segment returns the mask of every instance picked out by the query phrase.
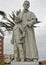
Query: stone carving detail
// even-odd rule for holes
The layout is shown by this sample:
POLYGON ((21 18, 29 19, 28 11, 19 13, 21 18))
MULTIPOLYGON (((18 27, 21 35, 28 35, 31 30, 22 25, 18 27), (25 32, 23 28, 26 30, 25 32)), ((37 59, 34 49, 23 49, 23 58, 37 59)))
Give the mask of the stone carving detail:
POLYGON ((22 12, 20 11, 18 11, 14 22, 15 24, 13 28, 12 42, 12 43, 14 46, 14 60, 17 61, 37 61, 38 59, 38 52, 36 44, 35 36, 34 29, 34 24, 38 23, 37 22, 37 18, 34 13, 28 10, 28 9, 30 6, 30 2, 26 0, 25 2, 24 0, 23 7, 24 8, 22 12))

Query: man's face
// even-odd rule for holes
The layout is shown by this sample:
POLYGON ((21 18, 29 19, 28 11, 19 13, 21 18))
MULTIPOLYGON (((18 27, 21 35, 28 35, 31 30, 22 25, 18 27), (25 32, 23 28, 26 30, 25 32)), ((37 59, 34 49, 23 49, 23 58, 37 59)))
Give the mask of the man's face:
POLYGON ((24 2, 23 6, 25 10, 28 10, 29 6, 29 3, 28 2, 24 2))

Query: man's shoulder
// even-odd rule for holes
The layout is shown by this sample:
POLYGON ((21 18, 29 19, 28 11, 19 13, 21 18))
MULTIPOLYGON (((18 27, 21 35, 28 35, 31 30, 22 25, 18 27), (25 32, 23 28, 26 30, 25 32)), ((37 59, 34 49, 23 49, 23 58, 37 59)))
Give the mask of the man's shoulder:
POLYGON ((35 14, 31 11, 29 11, 30 14, 35 14))
POLYGON ((36 18, 36 15, 33 13, 35 12, 29 11, 29 13, 31 16, 36 18))

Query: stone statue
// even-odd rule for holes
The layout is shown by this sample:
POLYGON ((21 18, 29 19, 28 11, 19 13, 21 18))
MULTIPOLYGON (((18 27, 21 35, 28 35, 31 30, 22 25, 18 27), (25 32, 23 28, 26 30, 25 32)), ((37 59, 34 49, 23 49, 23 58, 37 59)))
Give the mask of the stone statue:
POLYGON ((36 44, 35 35, 33 25, 37 23, 37 18, 34 13, 28 10, 28 9, 30 6, 30 2, 26 0, 25 2, 24 0, 23 7, 24 7, 23 11, 19 13, 18 17, 20 18, 16 20, 20 20, 18 23, 17 21, 15 22, 16 24, 13 29, 13 35, 14 33, 13 37, 14 43, 13 41, 14 45, 15 55, 15 61, 17 57, 20 59, 18 60, 25 61, 37 61, 38 59, 38 52, 36 44), (18 54, 17 49, 19 52, 19 56, 18 54), (21 21, 21 22, 20 23, 20 21, 21 21), (17 55, 18 55, 18 56, 17 56, 17 55))
POLYGON ((25 34, 24 29, 22 27, 21 22, 22 22, 18 16, 16 16, 15 23, 15 25, 13 29, 13 33, 12 44, 14 44, 14 51, 15 61, 21 61, 19 60, 24 61, 24 55, 23 46, 25 34))

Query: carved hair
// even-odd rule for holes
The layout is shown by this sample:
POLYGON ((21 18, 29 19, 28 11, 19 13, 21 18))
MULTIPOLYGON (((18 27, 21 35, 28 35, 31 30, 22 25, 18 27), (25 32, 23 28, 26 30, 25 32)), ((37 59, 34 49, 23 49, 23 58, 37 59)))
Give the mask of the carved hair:
POLYGON ((25 0, 23 4, 24 6, 25 2, 28 2, 30 8, 30 2, 27 0, 25 0))

